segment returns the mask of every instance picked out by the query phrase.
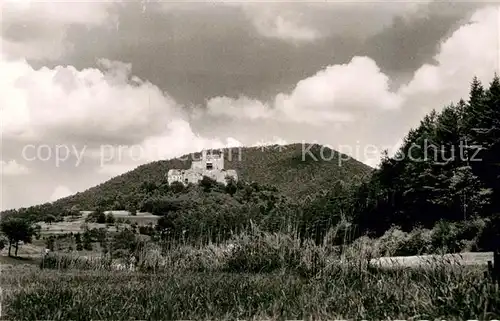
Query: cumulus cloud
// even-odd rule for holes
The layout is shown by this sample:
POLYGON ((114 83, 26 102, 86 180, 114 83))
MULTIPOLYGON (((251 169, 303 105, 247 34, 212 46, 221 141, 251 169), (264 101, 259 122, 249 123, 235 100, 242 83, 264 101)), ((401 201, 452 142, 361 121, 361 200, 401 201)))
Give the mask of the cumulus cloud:
POLYGON ((73 48, 66 38, 68 27, 76 25, 90 27, 100 26, 106 23, 115 23, 115 17, 111 15, 108 10, 114 4, 112 1, 82 2, 69 1, 61 2, 55 2, 32 0, 8 0, 0 3, 2 28, 0 38, 3 52, 12 57, 22 57, 30 59, 57 59, 73 48))
POLYGON ((54 138, 65 136, 67 140, 78 140, 82 143, 93 140, 92 137, 96 135, 102 139, 117 139, 125 142, 163 131, 170 118, 177 117, 179 108, 173 99, 150 83, 137 79, 129 80, 130 65, 100 59, 99 62, 103 71, 93 68, 78 70, 71 66, 58 66, 52 69, 46 68, 35 70, 24 60, 11 61, 3 59, 0 63, 0 74, 5 75, 0 82, 0 115, 3 123, 2 132, 4 137, 13 137, 28 139, 43 137, 47 140, 54 138))
POLYGON ((411 81, 394 92, 389 89, 389 77, 380 70, 375 61, 368 57, 355 57, 347 64, 328 66, 314 75, 298 82, 292 92, 278 94, 273 101, 264 102, 246 97, 231 98, 227 97, 216 97, 207 102, 206 111, 212 115, 229 117, 235 119, 261 120, 265 119, 319 125, 330 123, 343 123, 356 122, 368 114, 372 115, 394 110, 410 110, 406 116, 412 121, 419 120, 422 115, 435 108, 439 108, 467 96, 470 81, 474 75, 484 82, 491 80, 494 72, 499 70, 499 6, 492 6, 477 11, 472 17, 469 23, 461 27, 442 43, 434 65, 426 64, 416 71, 411 81))
POLYGON ((29 169, 25 166, 21 164, 20 164, 15 160, 6 161, 0 160, 0 176, 12 176, 25 175, 29 173, 29 169))
POLYGON ((399 93, 405 100, 405 105, 420 110, 420 114, 413 117, 417 120, 424 114, 431 110, 457 101, 461 98, 467 98, 470 82, 474 76, 486 84, 492 79, 495 72, 499 73, 500 49, 500 6, 491 6, 478 10, 471 18, 469 23, 458 28, 449 38, 442 42, 439 52, 435 57, 436 65, 424 65, 415 72, 412 80, 406 85, 399 89, 399 93))
POLYGON ((350 122, 356 119, 357 114, 367 111, 389 110, 398 109, 401 104, 401 98, 389 90, 389 78, 381 71, 373 60, 368 57, 355 57, 347 64, 329 66, 310 77, 299 81, 291 93, 279 93, 272 102, 263 102, 245 97, 234 99, 226 97, 217 97, 207 101, 207 111, 214 115, 223 115, 235 118, 246 118, 251 120, 272 118, 278 121, 286 121, 298 123, 320 124, 339 122, 350 122))
POLYGON ((217 148, 242 145, 237 140, 231 137, 220 139, 202 137, 194 133, 181 106, 156 86, 131 75, 131 64, 99 58, 97 62, 101 69, 93 68, 78 70, 72 66, 63 66, 35 69, 24 59, 8 60, 4 57, 0 61, 0 73, 5 76, 0 81, 0 118, 2 122, 1 133, 4 141, 13 142, 37 142, 50 147, 52 151, 60 145, 70 150, 77 148, 84 158, 99 166, 98 174, 113 174, 120 173, 147 162, 176 157, 186 153, 205 148, 217 148))

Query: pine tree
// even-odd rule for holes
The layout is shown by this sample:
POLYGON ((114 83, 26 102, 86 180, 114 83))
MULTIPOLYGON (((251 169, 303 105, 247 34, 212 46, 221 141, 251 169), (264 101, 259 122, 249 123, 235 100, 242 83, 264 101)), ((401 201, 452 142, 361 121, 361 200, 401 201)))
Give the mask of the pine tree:
POLYGON ((480 81, 474 76, 471 86, 469 97, 468 105, 465 112, 465 120, 466 130, 468 133, 468 140, 472 143, 476 144, 480 143, 477 136, 477 132, 481 130, 483 126, 482 122, 484 113, 484 106, 485 92, 483 87, 480 81))

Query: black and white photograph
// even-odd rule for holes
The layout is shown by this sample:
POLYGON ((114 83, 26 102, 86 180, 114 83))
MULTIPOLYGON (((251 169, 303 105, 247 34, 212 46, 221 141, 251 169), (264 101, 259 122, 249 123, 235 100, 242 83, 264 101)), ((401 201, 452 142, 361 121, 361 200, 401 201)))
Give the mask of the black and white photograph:
POLYGON ((0 320, 489 320, 500 320, 500 1, 474 0, 1 0, 0 13, 0 320))

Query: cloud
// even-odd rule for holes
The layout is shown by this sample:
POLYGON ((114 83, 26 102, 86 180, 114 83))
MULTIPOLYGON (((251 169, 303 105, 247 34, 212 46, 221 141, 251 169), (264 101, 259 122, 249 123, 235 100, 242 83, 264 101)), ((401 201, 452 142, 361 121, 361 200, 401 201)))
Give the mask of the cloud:
POLYGON ((435 57, 436 65, 426 64, 417 70, 410 81, 395 91, 389 89, 390 78, 380 70, 375 61, 368 57, 354 57, 349 63, 329 66, 309 77, 300 81, 290 93, 280 93, 271 101, 264 102, 248 97, 218 97, 208 100, 206 111, 209 115, 229 117, 233 119, 268 120, 317 125, 340 123, 355 124, 363 118, 374 119, 373 115, 382 115, 387 112, 401 110, 405 111, 405 119, 400 120, 406 126, 418 120, 432 109, 438 109, 467 96, 470 82, 474 75, 484 82, 491 81, 494 72, 499 70, 499 8, 494 6, 478 10, 472 17, 469 23, 460 27, 441 43, 439 52, 435 57))
MULTIPOLYGON (((171 158, 205 148, 217 148, 242 145, 236 139, 229 137, 222 139, 208 138, 195 134, 181 106, 167 94, 154 85, 131 75, 131 64, 99 58, 97 62, 100 69, 94 68, 78 70, 72 66, 63 66, 35 69, 24 59, 8 60, 3 57, 0 61, 0 73, 5 76, 0 81, 0 118, 2 122, 1 133, 4 141, 14 145, 20 146, 37 142, 34 149, 41 146, 48 146, 54 158, 58 145, 70 151, 77 150, 88 163, 99 166, 96 173, 109 175, 123 172, 147 162, 171 158)), ((53 165, 55 160, 51 159, 53 165)))
POLYGON ((348 1, 342 0, 331 0, 322 2, 309 0, 300 0, 296 1, 282 0, 269 2, 261 0, 247 1, 231 1, 223 0, 207 1, 201 0, 194 3, 165 0, 160 2, 164 11, 171 12, 178 10, 188 11, 209 10, 223 6, 239 9, 259 36, 297 45, 307 45, 334 35, 345 35, 366 38, 381 31, 390 25, 394 17, 402 17, 409 20, 416 15, 425 14, 425 10, 432 0, 424 0, 412 2, 398 0, 379 2, 374 5, 373 1, 359 0, 348 1))
MULTIPOLYGON (((379 32, 389 26, 394 17, 402 17, 409 20, 428 6, 431 0, 412 2, 388 1, 374 5, 372 1, 358 0, 346 2, 342 0, 321 2, 305 0, 302 1, 276 1, 272 3, 264 1, 254 1, 247 3, 238 3, 247 17, 252 23, 256 31, 262 36, 296 44, 304 44, 334 35, 343 35, 347 34, 360 36, 366 38, 379 32)), ((221 2, 227 5, 227 1, 221 2)))
POLYGON ((217 149, 233 147, 241 147, 242 143, 232 137, 228 137, 223 140, 219 139, 202 137, 194 133, 189 123, 185 120, 177 119, 170 123, 167 130, 161 134, 145 138, 140 144, 127 146, 106 145, 100 152, 94 154, 94 157, 99 157, 99 173, 115 176, 126 172, 142 164, 154 161, 162 160, 166 160, 178 157, 205 149, 217 149))
POLYGON ((412 80, 400 89, 399 93, 405 100, 406 105, 415 105, 424 112, 429 112, 431 109, 457 102, 460 98, 467 98, 470 82, 475 75, 484 83, 488 83, 493 78, 494 72, 499 72, 500 52, 500 6, 491 6, 479 10, 472 16, 468 24, 461 26, 447 39, 441 44, 439 52, 435 57, 436 64, 432 65, 428 64, 424 65, 415 72, 412 80))
POLYGON ((336 120, 336 112, 347 113, 352 115, 361 110, 391 110, 399 108, 401 102, 398 96, 389 91, 389 78, 380 71, 375 61, 368 57, 354 57, 348 64, 330 66, 320 71, 313 76, 299 81, 291 94, 279 94, 276 98, 276 107, 285 111, 289 116, 297 121, 309 117, 309 111, 312 117, 311 121, 330 120, 336 120))
POLYGON ((32 0, 7 0, 0 4, 2 28, 0 38, 3 53, 12 57, 17 58, 21 57, 31 59, 57 59, 72 49, 72 44, 67 41, 67 31, 72 26, 84 26, 90 28, 108 23, 115 24, 114 17, 108 11, 115 3, 111 1, 85 2, 70 1, 66 2, 55 2, 32 0))
POLYGON ((269 4, 264 8, 252 6, 247 6, 244 11, 251 20, 256 30, 262 35, 269 38, 274 38, 297 43, 310 42, 322 37, 318 30, 306 25, 301 21, 299 13, 289 10, 278 10, 277 5, 269 4))
POLYGON ((66 144, 73 140, 84 144, 97 138, 104 140, 117 140, 125 142, 140 140, 146 136, 163 131, 170 118, 178 117, 180 108, 172 98, 150 83, 136 78, 130 79, 130 65, 104 60, 97 61, 104 71, 94 68, 78 70, 71 66, 58 66, 52 69, 44 67, 35 71, 25 60, 12 61, 3 59, 0 63, 0 73, 5 76, 0 82, 0 107, 0 114, 3 123, 2 136, 29 139, 41 138, 46 141, 66 136, 66 144))
POLYGON ((30 173, 29 169, 25 166, 21 164, 17 163, 17 161, 15 160, 6 161, 0 160, 0 176, 14 176, 25 175, 29 173, 30 173))
POLYGON ((391 110, 398 109, 401 105, 401 98, 389 90, 389 77, 382 73, 374 61, 368 57, 355 57, 347 64, 329 66, 310 77, 299 81, 291 93, 279 93, 272 102, 263 102, 245 97, 234 99, 226 97, 218 97, 211 99, 207 102, 207 112, 213 115, 226 116, 239 119, 246 118, 252 120, 264 119, 321 125, 326 123, 343 122, 351 122, 355 120, 358 114, 368 111, 391 110))
MULTIPOLYGON (((268 104, 255 99, 242 96, 236 99, 233 99, 229 97, 215 97, 208 100, 206 105, 207 109, 211 114, 228 116, 233 118, 254 120, 263 119, 274 117, 275 114, 268 104)), ((201 116, 204 114, 198 114, 201 116)))
POLYGON ((50 197, 50 201, 52 202, 65 197, 70 196, 74 193, 66 186, 60 185, 55 188, 51 196, 50 197))

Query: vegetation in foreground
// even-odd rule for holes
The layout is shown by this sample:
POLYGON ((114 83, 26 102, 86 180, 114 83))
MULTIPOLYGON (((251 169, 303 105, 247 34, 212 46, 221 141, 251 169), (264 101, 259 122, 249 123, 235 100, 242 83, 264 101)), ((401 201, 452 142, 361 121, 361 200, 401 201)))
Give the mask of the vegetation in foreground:
POLYGON ((118 272, 109 255, 88 259, 61 253, 49 254, 41 263, 42 270, 15 270, 0 277, 3 287, 3 312, 8 319, 23 320, 45 319, 56 320, 85 319, 112 320, 135 319, 163 320, 168 319, 343 319, 347 318, 375 320, 388 319, 473 319, 490 320, 500 317, 500 288, 484 274, 486 267, 469 267, 453 262, 436 259, 425 266, 411 268, 393 267, 379 267, 369 264, 370 258, 377 255, 374 248, 361 239, 346 247, 333 246, 328 243, 317 245, 313 242, 303 242, 289 235, 265 233, 253 226, 251 233, 243 233, 234 237, 229 244, 214 244, 198 247, 183 244, 164 251, 152 242, 139 247, 132 239, 124 258, 137 257, 132 270, 125 266, 118 272))
POLYGON ((3 312, 9 320, 33 320, 37 319, 58 320, 112 320, 233 319, 366 319, 370 320, 395 319, 444 319, 467 320, 471 319, 490 320, 500 318, 500 293, 497 285, 483 276, 482 269, 448 265, 444 263, 437 264, 434 269, 377 269, 352 262, 348 264, 335 264, 311 276, 302 276, 285 268, 266 273, 196 272, 188 269, 157 273, 68 270, 64 272, 51 270, 13 274, 1 276, 4 287, 3 312))

